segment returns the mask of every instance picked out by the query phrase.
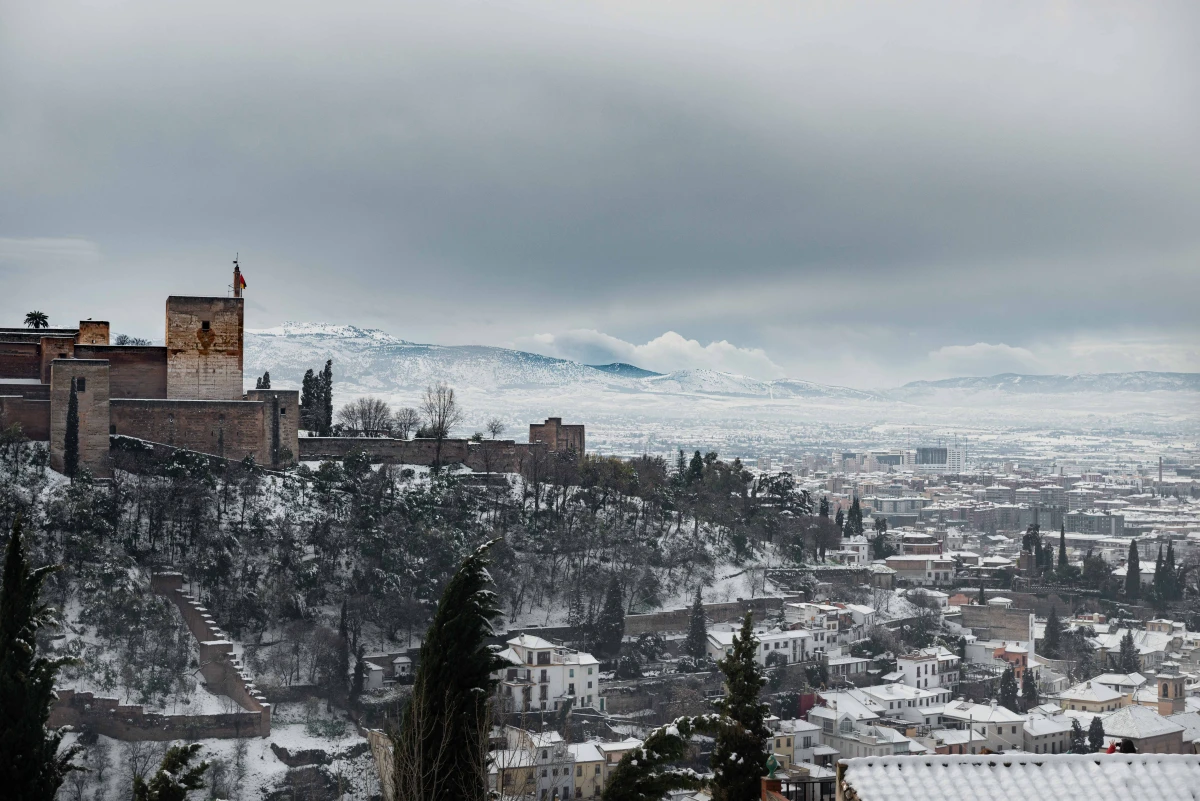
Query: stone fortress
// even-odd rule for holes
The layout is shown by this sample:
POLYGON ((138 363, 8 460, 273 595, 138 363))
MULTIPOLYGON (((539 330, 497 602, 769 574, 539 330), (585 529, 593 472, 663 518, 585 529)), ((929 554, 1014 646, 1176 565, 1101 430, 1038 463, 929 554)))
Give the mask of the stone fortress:
POLYGON ((243 389, 244 305, 240 272, 235 264, 232 297, 169 296, 166 301, 165 346, 111 345, 108 321, 84 320, 75 328, 0 328, 0 430, 19 423, 26 438, 49 443, 51 468, 62 472, 70 392, 75 387, 79 424, 79 464, 98 478, 111 477, 110 446, 115 435, 238 461, 251 456, 258 465, 281 469, 300 460, 340 459, 355 451, 364 451, 375 461, 429 466, 438 452, 444 464, 462 464, 481 472, 518 472, 536 466, 552 452, 585 453, 584 425, 564 425, 559 417, 530 425, 528 444, 505 440, 408 440, 344 437, 299 437, 300 411, 298 390, 243 389))
POLYGON ((82 320, 77 328, 42 329, 0 328, 0 427, 19 423, 28 439, 49 442, 51 468, 62 471, 68 404, 73 383, 78 403, 80 464, 99 477, 110 476, 110 436, 123 435, 239 461, 250 455, 259 465, 281 467, 294 461, 298 453, 299 398, 296 390, 243 390, 243 353, 244 304, 239 271, 235 268, 233 297, 170 296, 165 303, 165 346, 111 345, 108 321, 82 320))

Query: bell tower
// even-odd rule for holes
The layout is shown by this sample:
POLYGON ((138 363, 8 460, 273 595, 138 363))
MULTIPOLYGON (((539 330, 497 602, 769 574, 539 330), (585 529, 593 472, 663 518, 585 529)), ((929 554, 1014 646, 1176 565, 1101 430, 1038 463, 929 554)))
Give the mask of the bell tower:
POLYGON ((1167 661, 1162 664, 1162 669, 1156 680, 1159 692, 1158 703, 1158 711, 1160 715, 1165 716, 1186 712, 1185 689, 1185 678, 1178 672, 1179 664, 1172 661, 1167 661))

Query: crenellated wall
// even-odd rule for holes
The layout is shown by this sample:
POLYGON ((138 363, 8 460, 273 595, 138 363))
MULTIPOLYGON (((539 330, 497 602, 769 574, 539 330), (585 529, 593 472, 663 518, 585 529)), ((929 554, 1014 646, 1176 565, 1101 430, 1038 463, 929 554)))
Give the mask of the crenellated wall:
MULTIPOLYGON (((401 440, 388 438, 320 437, 301 437, 299 441, 300 460, 307 461, 341 460, 355 451, 366 452, 373 462, 427 466, 433 465, 437 457, 437 442, 432 439, 401 440)), ((537 455, 548 454, 548 446, 542 443, 519 443, 509 440, 486 440, 479 442, 462 439, 447 439, 442 442, 441 457, 442 464, 463 464, 476 472, 518 472, 537 455)))

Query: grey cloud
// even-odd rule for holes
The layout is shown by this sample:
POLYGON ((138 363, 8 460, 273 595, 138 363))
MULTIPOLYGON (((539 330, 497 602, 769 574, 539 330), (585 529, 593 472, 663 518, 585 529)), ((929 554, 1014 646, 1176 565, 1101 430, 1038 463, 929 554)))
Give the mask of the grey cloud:
POLYGON ((899 373, 926 369, 929 352, 983 342, 1030 349, 1042 339, 1099 334, 1114 324, 1179 339, 1198 333, 1188 298, 1200 290, 1200 181, 1197 12, 1192 4, 895 4, 891 6, 580 4, 128 4, 101 10, 47 3, 6 10, 0 44, 0 237, 83 239, 97 243, 109 273, 154 270, 153 285, 196 284, 206 263, 221 277, 232 250, 242 250, 267 325, 294 316, 379 325, 408 338, 485 342, 592 328, 627 342, 648 342, 673 329, 689 339, 760 349, 794 375, 820 360, 855 366, 842 380, 868 381, 881 362, 899 373), (847 327, 872 334, 864 342, 835 333, 847 327))

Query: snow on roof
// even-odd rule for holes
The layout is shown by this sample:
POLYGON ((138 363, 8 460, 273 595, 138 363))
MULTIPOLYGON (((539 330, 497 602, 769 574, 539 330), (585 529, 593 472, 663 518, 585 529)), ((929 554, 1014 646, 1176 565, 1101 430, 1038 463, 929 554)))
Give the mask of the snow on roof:
POLYGON ((1185 712, 1179 714, 1168 716, 1168 720, 1184 727, 1183 739, 1185 743, 1200 740, 1200 713, 1194 712, 1185 712))
POLYGON ((1075 685, 1060 693, 1060 699, 1071 701, 1098 703, 1104 703, 1118 700, 1123 697, 1123 694, 1103 684, 1092 680, 1075 685))
POLYGON ((524 647, 524 648, 537 650, 544 649, 553 649, 557 647, 555 644, 534 635, 526 634, 522 634, 507 641, 506 645, 524 647))
POLYGON ((1050 717, 1035 715, 1028 718, 1024 725, 1024 731, 1032 736, 1040 736, 1061 733, 1073 729, 1069 721, 1060 716, 1050 717))
POLYGON ((522 665, 525 664, 513 648, 507 648, 497 653, 497 656, 512 665, 522 665))
POLYGON ((1138 739, 1183 731, 1185 727, 1180 724, 1160 715, 1149 707, 1133 705, 1112 712, 1102 719, 1105 733, 1108 737, 1138 739))
POLYGON ((604 757, 600 750, 595 743, 589 742, 573 744, 568 745, 569 750, 573 756, 573 761, 577 763, 582 762, 600 762, 604 761, 604 757))
POLYGON ((1025 801, 1059 801, 1066 798, 1087 798, 1096 801, 1123 801, 1137 797, 1186 801, 1200 801, 1200 756, 1163 754, 1046 755, 1007 754, 999 756, 896 756, 844 759, 846 788, 860 801, 889 801, 900 798, 921 798, 925 801, 956 801, 967 798, 1019 798, 1025 801))
POLYGON ((613 742, 598 742, 594 745, 604 753, 620 751, 627 751, 632 749, 641 747, 643 743, 642 739, 634 738, 628 738, 624 740, 613 742))

